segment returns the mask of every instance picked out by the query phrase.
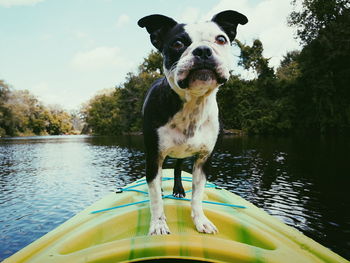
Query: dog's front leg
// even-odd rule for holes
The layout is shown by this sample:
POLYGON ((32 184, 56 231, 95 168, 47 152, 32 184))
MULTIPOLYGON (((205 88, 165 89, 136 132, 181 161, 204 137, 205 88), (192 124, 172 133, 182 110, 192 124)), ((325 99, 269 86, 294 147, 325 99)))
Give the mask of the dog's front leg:
POLYGON ((192 209, 191 215, 194 223, 198 232, 208 233, 213 234, 217 233, 218 231, 216 227, 205 215, 202 206, 203 195, 206 182, 206 176, 203 170, 203 163, 204 165, 203 159, 199 159, 194 163, 193 174, 192 190, 193 190, 191 203, 192 209))
POLYGON ((162 196, 161 190, 162 176, 162 160, 155 159, 151 160, 147 157, 146 172, 146 176, 148 184, 148 188, 150 201, 151 219, 149 231, 149 235, 161 235, 170 234, 170 232, 166 222, 166 218, 164 212, 162 196))

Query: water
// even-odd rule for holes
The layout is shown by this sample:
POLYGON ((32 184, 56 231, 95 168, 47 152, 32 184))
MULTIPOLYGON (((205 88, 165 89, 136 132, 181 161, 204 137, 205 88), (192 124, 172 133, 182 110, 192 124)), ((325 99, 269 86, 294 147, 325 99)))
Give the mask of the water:
MULTIPOLYGON (((50 137, 35 137, 0 139, 0 260, 6 258, 59 225, 118 186, 123 186, 144 176, 144 150, 141 136, 102 137, 76 136, 52 136, 50 137)), ((328 247, 344 257, 350 259, 350 204, 348 195, 349 181, 349 160, 350 140, 346 138, 328 139, 314 138, 240 138, 226 137, 215 155, 209 180, 243 197, 289 225, 293 226, 323 245, 328 247)), ((191 159, 184 164, 184 170, 191 171, 191 159)), ((170 168, 174 161, 170 159, 165 164, 165 168, 170 168)))

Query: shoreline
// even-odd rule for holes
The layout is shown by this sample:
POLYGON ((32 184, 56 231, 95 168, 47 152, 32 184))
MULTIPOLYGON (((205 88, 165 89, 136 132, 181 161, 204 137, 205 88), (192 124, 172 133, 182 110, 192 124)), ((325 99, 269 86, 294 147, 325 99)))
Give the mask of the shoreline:
MULTIPOLYGON (((0 139, 22 138, 29 137, 45 137, 70 136, 118 136, 122 135, 123 136, 142 136, 143 134, 141 131, 137 132, 131 132, 119 134, 109 135, 101 135, 90 133, 82 133, 78 131, 77 131, 70 133, 53 135, 47 134, 35 135, 37 134, 20 134, 16 136, 0 136, 0 139)), ((223 131, 223 135, 226 136, 243 136, 247 135, 244 131, 236 129, 224 129, 223 131)))

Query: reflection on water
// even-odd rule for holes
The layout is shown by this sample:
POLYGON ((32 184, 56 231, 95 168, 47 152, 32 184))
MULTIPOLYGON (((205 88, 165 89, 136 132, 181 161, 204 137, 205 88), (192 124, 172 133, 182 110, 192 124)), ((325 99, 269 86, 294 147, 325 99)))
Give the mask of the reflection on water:
MULTIPOLYGON (((0 139, 0 260, 9 256, 65 221, 84 208, 119 186, 123 186, 144 175, 144 150, 141 136, 103 137, 75 136, 52 136, 50 137, 33 137, 6 139, 0 139)), ((212 171, 208 179, 241 196, 326 246, 345 257, 350 258, 350 224, 348 191, 349 181, 348 163, 350 144, 348 139, 331 140, 303 138, 225 138, 213 158, 212 171)), ((184 163, 184 170, 191 172, 191 159, 184 163)), ((164 166, 168 168, 172 167, 174 160, 168 159, 164 166)))

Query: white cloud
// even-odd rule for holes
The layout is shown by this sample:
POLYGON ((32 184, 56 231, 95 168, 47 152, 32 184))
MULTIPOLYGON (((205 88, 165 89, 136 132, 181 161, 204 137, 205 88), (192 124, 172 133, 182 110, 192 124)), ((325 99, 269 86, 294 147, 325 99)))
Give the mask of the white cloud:
MULTIPOLYGON (((40 81, 32 86, 30 89, 32 93, 36 96, 37 96, 40 101, 44 102, 45 105, 51 105, 59 103, 59 104, 64 105, 65 101, 62 98, 62 91, 60 90, 56 90, 48 82, 44 81, 40 81)), ((66 98, 68 97, 67 95, 66 98)))
POLYGON ((199 19, 200 11, 198 8, 190 7, 186 7, 184 11, 183 11, 181 16, 179 20, 179 22, 183 23, 193 23, 197 21, 199 19))
POLYGON ((222 0, 215 6, 205 15, 203 17, 204 20, 209 20, 216 14, 222 11, 227 10, 233 10, 246 14, 247 14, 249 10, 250 12, 252 8, 249 4, 249 1, 247 0, 234 0, 236 1, 228 0, 222 0))
POLYGON ((9 7, 13 6, 34 5, 40 2, 46 1, 44 0, 0 0, 0 6, 9 7))
POLYGON ((101 46, 103 47, 98 47, 84 52, 80 52, 76 53, 71 62, 73 69, 84 71, 97 71, 103 69, 119 67, 123 67, 125 63, 127 63, 126 59, 122 55, 120 49, 117 47, 107 47, 101 46))
POLYGON ((292 10, 291 1, 271 0, 258 1, 260 2, 256 5, 251 5, 249 0, 238 0, 234 1, 230 0, 221 0, 218 4, 211 9, 202 19, 209 20, 216 14, 224 10, 235 10, 247 16, 249 21, 246 25, 239 25, 237 31, 237 38, 244 43, 251 45, 254 39, 259 39, 262 41, 264 48, 264 57, 271 58, 270 62, 270 66, 278 66, 280 61, 287 51, 298 49, 300 49, 298 42, 293 37, 293 29, 287 26, 287 18, 292 10))
POLYGON ((68 85, 57 84, 54 88, 65 101, 59 101, 60 104, 65 105, 66 108, 75 108, 80 104, 87 101, 96 94, 96 91, 107 88, 112 88, 116 85, 124 81, 127 72, 133 71, 136 66, 128 57, 126 53, 118 47, 101 46, 85 51, 77 52, 70 61, 70 72, 65 77, 68 81, 68 85))
POLYGON ((128 15, 124 14, 123 14, 119 16, 117 20, 116 25, 119 29, 120 28, 124 26, 128 23, 129 23, 130 19, 130 17, 128 15))

